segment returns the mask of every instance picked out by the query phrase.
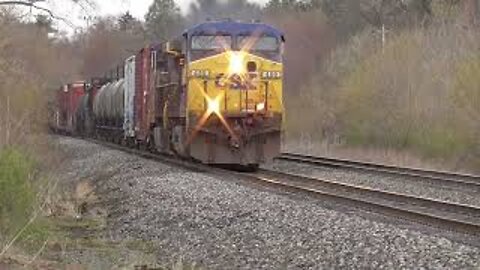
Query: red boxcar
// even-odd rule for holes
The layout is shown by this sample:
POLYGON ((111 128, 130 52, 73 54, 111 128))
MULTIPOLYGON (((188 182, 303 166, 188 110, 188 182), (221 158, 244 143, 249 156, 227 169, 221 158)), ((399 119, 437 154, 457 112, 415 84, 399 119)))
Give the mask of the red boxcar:
POLYGON ((70 134, 74 132, 75 128, 76 112, 78 109, 81 98, 85 95, 85 82, 77 82, 72 84, 66 85, 62 87, 58 90, 57 95, 58 110, 55 117, 55 129, 70 134))

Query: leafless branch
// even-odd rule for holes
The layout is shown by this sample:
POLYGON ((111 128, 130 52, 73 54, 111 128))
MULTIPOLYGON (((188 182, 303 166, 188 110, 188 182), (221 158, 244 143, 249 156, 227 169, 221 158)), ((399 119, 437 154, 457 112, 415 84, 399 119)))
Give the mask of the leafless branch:
POLYGON ((71 0, 75 3, 85 12, 88 13, 88 6, 90 9, 94 9, 95 8, 95 4, 92 1, 88 0, 71 0), (82 4, 85 3, 86 5, 82 4))
POLYGON ((56 15, 49 9, 35 5, 35 3, 39 2, 43 2, 45 0, 33 0, 31 1, 0 1, 0 6, 7 5, 14 5, 30 7, 47 13, 51 18, 65 22, 69 27, 75 28, 75 27, 71 22, 64 18, 56 15))

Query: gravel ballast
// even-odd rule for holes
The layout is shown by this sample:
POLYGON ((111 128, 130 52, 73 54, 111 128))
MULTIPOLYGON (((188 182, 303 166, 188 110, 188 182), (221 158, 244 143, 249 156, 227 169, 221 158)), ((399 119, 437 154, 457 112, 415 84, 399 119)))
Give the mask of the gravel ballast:
POLYGON ((459 184, 457 188, 447 187, 438 182, 438 185, 428 184, 414 177, 401 176, 389 174, 361 171, 349 169, 334 168, 323 166, 318 166, 288 161, 276 161, 268 166, 268 168, 290 173, 333 181, 353 185, 367 187, 375 189, 410 195, 418 197, 438 200, 447 202, 470 205, 480 208, 480 196, 478 196, 478 190, 469 190, 464 188, 459 184))
POLYGON ((113 240, 140 239, 153 242, 158 261, 164 263, 179 260, 196 263, 208 269, 290 269, 373 268, 478 269, 480 265, 480 248, 456 242, 448 238, 437 236, 435 232, 421 231, 371 219, 351 211, 332 208, 320 200, 291 195, 238 183, 227 177, 223 179, 206 174, 193 172, 138 157, 81 140, 70 138, 57 138, 57 142, 72 157, 62 170, 70 181, 83 181, 90 178, 96 188, 96 195, 102 198, 107 207, 108 215, 108 234, 113 240))

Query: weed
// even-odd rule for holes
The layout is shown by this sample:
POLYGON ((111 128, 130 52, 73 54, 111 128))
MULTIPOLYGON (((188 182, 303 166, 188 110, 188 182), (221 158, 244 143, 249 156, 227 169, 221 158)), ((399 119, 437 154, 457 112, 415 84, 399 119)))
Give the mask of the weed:
POLYGON ((1 237, 10 236, 22 227, 27 221, 32 213, 35 201, 35 193, 30 179, 33 169, 33 161, 24 155, 19 151, 12 148, 0 151, 0 230, 1 234, 0 239, 2 244, 6 240, 1 237))

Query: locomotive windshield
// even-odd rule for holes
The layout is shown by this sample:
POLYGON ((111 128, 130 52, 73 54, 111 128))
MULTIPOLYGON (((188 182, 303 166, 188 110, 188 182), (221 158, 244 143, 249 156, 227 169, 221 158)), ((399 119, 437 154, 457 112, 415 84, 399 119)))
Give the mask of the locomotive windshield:
POLYGON ((227 50, 231 49, 232 45, 232 40, 231 36, 223 35, 199 35, 197 36, 193 36, 191 46, 192 50, 216 50, 214 51, 223 50, 227 50))
POLYGON ((279 50, 279 43, 277 38, 276 37, 266 36, 259 37, 251 36, 238 36, 237 41, 238 47, 245 50, 252 51, 256 51, 275 52, 279 50))
POLYGON ((255 35, 243 34, 214 33, 202 34, 191 35, 190 46, 189 61, 193 61, 214 55, 226 51, 246 51, 268 59, 281 62, 282 58, 281 47, 282 43, 279 38, 279 37, 266 34, 258 36, 255 35))

